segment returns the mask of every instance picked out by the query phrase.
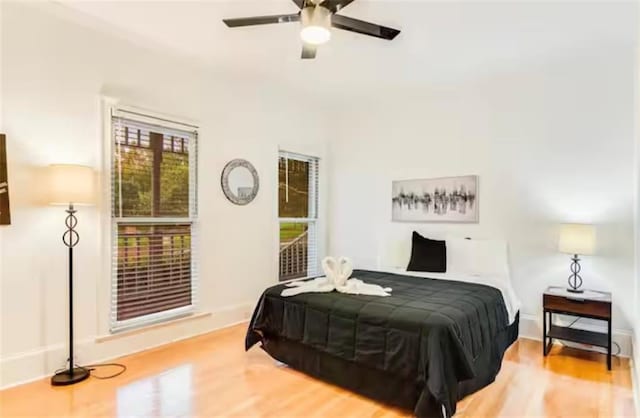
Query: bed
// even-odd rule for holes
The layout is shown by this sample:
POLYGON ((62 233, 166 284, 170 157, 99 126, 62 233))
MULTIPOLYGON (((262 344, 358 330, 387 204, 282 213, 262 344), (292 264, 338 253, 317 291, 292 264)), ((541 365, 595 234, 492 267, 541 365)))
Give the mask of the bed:
POLYGON ((247 332, 245 348, 249 349, 257 343, 274 358, 297 370, 377 400, 413 411, 417 417, 450 417, 455 414, 457 401, 493 382, 500 369, 505 350, 518 338, 519 304, 508 281, 498 278, 461 274, 416 273, 397 270, 380 271, 355 270, 353 276, 370 283, 393 288, 392 296, 386 297, 349 295, 338 293, 309 293, 287 298, 280 296, 284 284, 268 288, 262 295, 255 309, 247 332))

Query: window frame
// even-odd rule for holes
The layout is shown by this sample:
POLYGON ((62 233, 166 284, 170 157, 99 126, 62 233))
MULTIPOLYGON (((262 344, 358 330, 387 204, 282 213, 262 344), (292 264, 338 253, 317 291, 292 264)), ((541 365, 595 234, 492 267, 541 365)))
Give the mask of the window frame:
MULTIPOLYGON (((280 283, 292 280, 301 280, 316 277, 320 274, 321 243, 320 216, 320 181, 321 169, 320 171, 321 160, 318 156, 289 151, 284 149, 279 149, 278 156, 278 163, 281 158, 297 160, 309 163, 310 172, 308 217, 280 217, 279 208, 279 185, 280 187, 279 174, 277 177, 276 210, 278 226, 278 243, 280 243, 280 232, 282 223, 291 223, 307 225, 307 230, 309 234, 307 240, 308 254, 310 254, 311 243, 313 241, 315 257, 315 263, 308 262, 307 267, 307 273, 305 277, 281 281, 279 271, 278 274, 278 281, 280 283)), ((280 266, 280 251, 278 251, 278 266, 280 266)))
POLYGON ((193 314, 198 306, 198 201, 198 155, 199 127, 192 122, 146 110, 118 104, 114 100, 105 98, 104 120, 105 132, 105 173, 104 196, 108 214, 105 221, 108 231, 105 238, 109 248, 108 267, 109 274, 108 309, 107 313, 109 333, 114 334, 173 320, 193 314), (187 217, 130 217, 116 216, 113 189, 117 173, 115 168, 116 148, 113 128, 115 118, 126 118, 140 124, 157 126, 162 129, 182 131, 194 135, 189 144, 189 209, 187 217), (190 224, 191 261, 191 305, 184 306, 125 320, 117 321, 117 275, 118 225, 174 225, 176 224, 190 224))

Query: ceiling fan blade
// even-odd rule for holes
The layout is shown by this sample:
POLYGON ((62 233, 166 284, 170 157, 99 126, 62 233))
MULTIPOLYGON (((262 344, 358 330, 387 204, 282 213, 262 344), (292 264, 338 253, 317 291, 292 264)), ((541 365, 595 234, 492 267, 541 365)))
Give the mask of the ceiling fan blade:
POLYGON ((287 14, 267 16, 261 16, 240 18, 224 19, 223 18, 223 22, 229 27, 237 27, 258 25, 297 22, 300 20, 300 16, 299 12, 294 14, 287 14))
POLYGON ((337 13, 338 12, 347 6, 351 4, 354 0, 325 0, 322 4, 323 7, 327 8, 333 12, 333 13, 337 13))
POLYGON ((386 27, 371 23, 348 17, 340 15, 332 15, 332 26, 336 28, 367 35, 389 40, 393 40, 401 31, 392 28, 386 27))
POLYGON ((316 58, 317 48, 316 46, 307 44, 303 44, 302 52, 301 57, 303 59, 314 59, 316 58))

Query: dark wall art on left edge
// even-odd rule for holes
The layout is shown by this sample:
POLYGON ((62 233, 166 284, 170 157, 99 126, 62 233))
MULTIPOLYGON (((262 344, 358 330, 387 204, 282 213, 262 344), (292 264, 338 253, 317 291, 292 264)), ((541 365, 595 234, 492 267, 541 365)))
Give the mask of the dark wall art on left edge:
POLYGON ((11 223, 8 180, 7 165, 7 158, 6 134, 0 134, 0 225, 10 225, 11 223))

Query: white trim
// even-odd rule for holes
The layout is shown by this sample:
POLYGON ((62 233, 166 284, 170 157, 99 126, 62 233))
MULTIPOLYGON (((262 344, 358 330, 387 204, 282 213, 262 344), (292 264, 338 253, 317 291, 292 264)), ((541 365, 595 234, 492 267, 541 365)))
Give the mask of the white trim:
POLYGON ((288 151, 279 146, 275 175, 276 182, 275 199, 275 206, 278 228, 277 232, 278 240, 277 248, 278 252, 276 256, 278 269, 280 265, 279 254, 280 245, 279 236, 281 223, 307 224, 308 237, 314 244, 314 248, 315 264, 309 263, 307 266, 307 278, 312 277, 316 277, 321 271, 320 265, 325 253, 324 242, 324 232, 322 229, 323 223, 321 218, 322 208, 322 203, 327 201, 323 199, 321 188, 322 181, 321 176, 324 170, 320 170, 321 158, 322 157, 310 154, 304 154, 288 151), (285 162, 290 159, 309 163, 310 169, 309 176, 311 181, 309 185, 309 213, 310 217, 302 218, 279 218, 279 176, 278 169, 281 158, 285 158, 285 162))
POLYGON ((103 248, 109 248, 109 257, 103 257, 103 271, 108 272, 108 280, 102 280, 97 289, 98 330, 99 334, 115 333, 177 319, 193 313, 198 303, 198 270, 197 261, 198 253, 197 190, 198 186, 196 173, 198 169, 197 143, 199 139, 198 126, 194 121, 122 103, 116 98, 101 96, 103 132, 103 196, 100 214, 107 214, 102 222, 102 230, 108 232, 103 239, 103 248), (137 122, 193 134, 194 140, 189 142, 190 185, 189 202, 189 218, 147 218, 113 217, 112 198, 113 135, 112 126, 114 117, 120 117, 137 122), (191 224, 192 276, 192 305, 120 322, 114 321, 113 302, 113 285, 116 273, 112 263, 114 255, 114 238, 117 233, 117 224, 132 223, 146 224, 154 222, 154 224, 167 223, 191 224), (191 204, 192 196, 195 201, 191 204))
MULTIPOLYGON (((106 337, 98 336, 75 341, 79 364, 92 364, 107 361, 163 346, 247 322, 250 318, 254 303, 247 303, 230 306, 216 311, 169 323, 164 326, 158 326, 141 329, 140 332, 135 332, 106 337), (107 339, 97 341, 102 338, 107 339)), ((60 367, 60 359, 65 357, 67 349, 66 344, 60 343, 11 355, 0 359, 0 374, 1 390, 51 377, 52 371, 60 367)))
POLYGON ((640 396, 640 378, 638 372, 638 367, 636 361, 632 359, 630 362, 632 367, 631 372, 631 379, 633 395, 634 405, 634 409, 638 415, 640 412, 640 396))
POLYGON ((102 267, 100 276, 104 278, 98 281, 96 288, 97 326, 96 325, 97 333, 101 334, 109 332, 110 324, 111 303, 112 297, 111 291, 112 285, 112 228, 114 227, 112 221, 111 200, 112 156, 112 146, 111 141, 112 135, 111 116, 113 108, 117 105, 117 100, 103 95, 100 99, 102 121, 102 176, 100 176, 102 184, 102 197, 99 209, 102 237, 102 248, 106 250, 107 256, 101 255, 102 267))
MULTIPOLYGON (((183 319, 194 314, 195 304, 190 305, 168 310, 166 310, 141 316, 127 320, 121 320, 111 326, 110 330, 112 334, 119 334, 123 332, 130 332, 133 330, 156 326, 163 323, 183 319)), ((194 286, 192 282, 192 292, 194 286)))
POLYGON ((321 157, 316 156, 311 153, 305 153, 293 152, 283 148, 279 148, 279 158, 282 158, 286 156, 285 158, 299 161, 306 162, 320 161, 321 157))
POLYGON ((129 224, 137 224, 135 223, 144 224, 185 224, 192 224, 195 220, 194 218, 172 217, 161 217, 157 218, 149 217, 112 217, 112 219, 118 223, 129 224))
POLYGON ((630 370, 635 411, 637 415, 640 416, 640 346, 637 337, 637 330, 632 335, 632 357, 630 363, 631 372, 630 370))
MULTIPOLYGON (((275 162, 279 160, 281 152, 305 156, 313 156, 318 159, 318 203, 316 231, 317 231, 317 250, 318 264, 326 256, 328 245, 328 237, 327 228, 329 216, 328 202, 329 198, 328 181, 329 176, 328 157, 328 149, 326 144, 321 145, 309 143, 304 143, 282 142, 274 147, 275 155, 275 162)), ((273 234, 273 256, 276 261, 273 265, 273 271, 274 283, 278 283, 279 271, 279 265, 278 260, 280 244, 279 239, 279 191, 277 185, 279 184, 278 165, 274 163, 273 169, 269 171, 272 181, 276 186, 269 190, 273 199, 272 212, 273 225, 277 227, 273 234)))
POLYGON ((111 115, 150 124, 163 126, 172 129, 184 131, 188 128, 188 132, 194 132, 199 130, 199 124, 196 122, 187 118, 173 115, 166 114, 144 108, 122 104, 116 99, 110 99, 114 101, 111 115))
POLYGON ((129 336, 146 332, 157 328, 170 326, 187 321, 191 321, 203 318, 213 314, 210 312, 202 312, 198 313, 192 313, 185 316, 146 325, 141 327, 140 326, 127 330, 122 330, 114 333, 98 336, 95 338, 95 342, 100 343, 117 339, 129 337, 129 336))
MULTIPOLYGON (((632 318, 631 322, 634 329, 632 340, 633 355, 631 365, 631 372, 635 411, 637 416, 640 416, 640 341, 637 339, 640 334, 640 118, 636 110, 634 114, 635 139, 634 144, 634 161, 633 192, 634 244, 633 282, 634 300, 632 318)), ((636 58, 635 73, 636 85, 634 97, 634 109, 638 109, 640 105, 640 67, 640 48, 636 47, 636 58)), ((640 37, 640 26, 636 32, 636 37, 640 37)), ((636 14, 636 20, 640 15, 640 8, 636 14)))
POLYGON ((278 218, 279 222, 284 223, 303 223, 316 222, 319 220, 316 218, 278 218))

